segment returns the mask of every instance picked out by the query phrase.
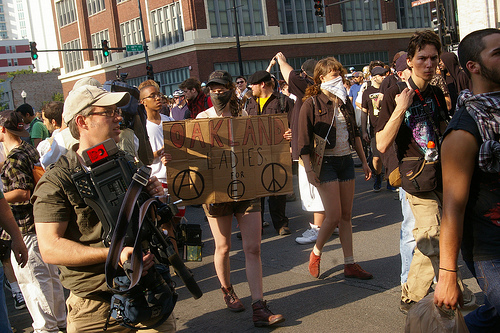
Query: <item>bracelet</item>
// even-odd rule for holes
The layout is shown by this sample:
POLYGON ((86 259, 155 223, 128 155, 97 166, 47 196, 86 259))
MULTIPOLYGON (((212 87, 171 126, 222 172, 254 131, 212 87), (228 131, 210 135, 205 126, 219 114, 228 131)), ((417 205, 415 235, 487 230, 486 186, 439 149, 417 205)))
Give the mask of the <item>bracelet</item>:
POLYGON ((444 271, 457 273, 458 270, 452 270, 440 267, 439 266, 439 270, 444 270, 444 271))

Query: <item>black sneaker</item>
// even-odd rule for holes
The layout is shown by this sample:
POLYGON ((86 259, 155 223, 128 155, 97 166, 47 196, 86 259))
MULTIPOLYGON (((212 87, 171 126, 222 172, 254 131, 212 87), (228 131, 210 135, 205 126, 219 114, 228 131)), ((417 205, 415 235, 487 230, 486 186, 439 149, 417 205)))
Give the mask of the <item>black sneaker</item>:
POLYGON ((413 305, 417 303, 415 301, 411 301, 408 303, 401 300, 400 305, 400 310, 403 314, 407 315, 409 310, 410 310, 413 305))
POLYGON ((6 278, 4 280, 4 286, 7 290, 12 291, 10 284, 6 278))
POLYGON ((375 181, 373 186, 373 190, 374 192, 378 192, 382 190, 381 189, 382 175, 380 174, 375 176, 375 181))
POLYGON ((20 310, 26 308, 26 306, 24 298, 21 292, 17 293, 15 293, 13 297, 15 302, 15 309, 20 310))

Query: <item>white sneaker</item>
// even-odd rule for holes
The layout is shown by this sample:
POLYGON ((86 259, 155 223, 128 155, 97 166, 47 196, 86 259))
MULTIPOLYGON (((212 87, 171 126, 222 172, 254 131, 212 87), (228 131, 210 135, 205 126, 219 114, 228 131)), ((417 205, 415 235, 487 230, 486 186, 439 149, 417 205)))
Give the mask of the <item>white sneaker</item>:
POLYGON ((303 233, 301 237, 298 237, 294 240, 299 244, 306 244, 315 243, 317 239, 319 231, 319 227, 316 226, 312 224, 310 224, 310 229, 308 229, 303 233))

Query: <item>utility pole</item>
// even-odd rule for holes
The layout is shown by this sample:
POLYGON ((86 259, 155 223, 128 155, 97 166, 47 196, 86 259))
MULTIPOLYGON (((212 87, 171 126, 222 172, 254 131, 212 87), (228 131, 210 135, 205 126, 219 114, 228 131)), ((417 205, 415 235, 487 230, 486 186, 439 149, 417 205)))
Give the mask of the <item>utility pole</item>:
POLYGON ((142 15, 140 0, 137 0, 138 4, 139 12, 139 17, 141 26, 143 43, 144 54, 145 54, 146 67, 148 79, 153 79, 154 81, 154 77, 150 77, 150 76, 154 76, 152 65, 150 65, 149 60, 147 47, 146 42, 145 32, 142 15))
POLYGON ((236 0, 233 0, 234 19, 235 25, 235 29, 236 43, 238 60, 240 73, 240 76, 243 76, 243 65, 242 60, 240 43, 239 36, 238 16, 237 11, 236 0))

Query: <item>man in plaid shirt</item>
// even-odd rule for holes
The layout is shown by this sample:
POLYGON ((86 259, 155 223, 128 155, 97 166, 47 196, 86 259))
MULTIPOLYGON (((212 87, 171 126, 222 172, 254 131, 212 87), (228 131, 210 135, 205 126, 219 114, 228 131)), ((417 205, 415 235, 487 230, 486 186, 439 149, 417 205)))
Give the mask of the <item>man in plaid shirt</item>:
POLYGON ((8 153, 0 174, 4 188, 4 195, 12 210, 15 219, 21 232, 28 251, 28 263, 23 267, 17 263, 15 259, 11 260, 19 286, 25 298, 26 304, 33 319, 34 332, 53 332, 66 327, 66 316, 64 295, 62 285, 59 279, 58 270, 56 266, 44 263, 40 254, 35 229, 33 215, 33 206, 29 201, 34 188, 33 169, 34 165, 39 159, 39 154, 33 146, 20 139, 29 136, 28 132, 24 129, 24 123, 21 115, 13 111, 1 111, 0 116, 0 140, 4 145, 8 153))

